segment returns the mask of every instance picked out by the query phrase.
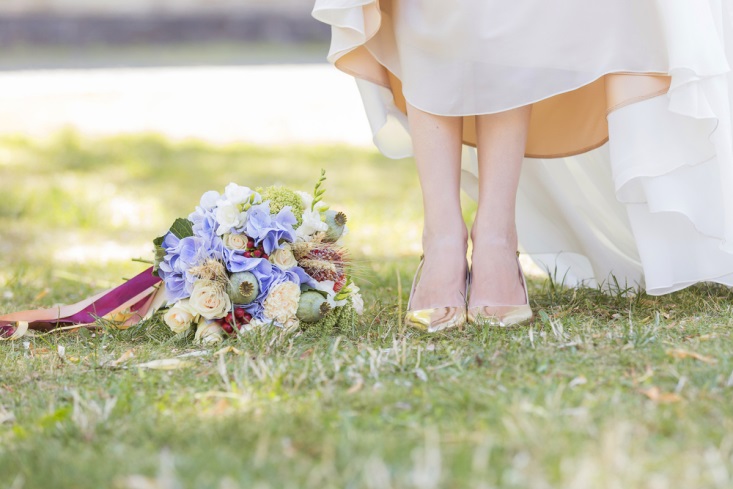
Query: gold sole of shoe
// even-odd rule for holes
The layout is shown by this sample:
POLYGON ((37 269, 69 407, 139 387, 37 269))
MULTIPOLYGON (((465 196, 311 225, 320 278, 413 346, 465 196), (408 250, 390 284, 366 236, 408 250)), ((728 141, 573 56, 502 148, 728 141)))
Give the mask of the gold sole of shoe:
POLYGON ((467 322, 494 327, 508 327, 519 326, 531 320, 534 315, 529 305, 523 305, 521 306, 509 307, 503 306, 500 314, 492 313, 489 307, 477 307, 469 308, 467 314, 467 322))
POLYGON ((465 325, 467 321, 466 313, 464 308, 454 307, 445 307, 443 308, 426 309, 413 311, 408 311, 405 316, 405 325, 424 332, 433 333, 458 328, 465 325))

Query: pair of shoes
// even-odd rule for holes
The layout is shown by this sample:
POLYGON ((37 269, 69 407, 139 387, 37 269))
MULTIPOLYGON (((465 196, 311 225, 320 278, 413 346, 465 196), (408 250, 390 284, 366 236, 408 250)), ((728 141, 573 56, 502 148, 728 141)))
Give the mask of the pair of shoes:
POLYGON ((523 304, 519 305, 486 305, 470 307, 467 311, 467 318, 468 322, 497 327, 508 327, 517 325, 529 321, 533 316, 533 312, 529 304, 529 300, 526 281, 518 258, 520 253, 517 251, 517 264, 519 276, 525 293, 525 300, 523 304))
POLYGON ((421 256, 420 264, 418 265, 413 282, 407 307, 407 312, 405 316, 405 324, 421 331, 432 333, 460 327, 466 324, 467 319, 465 305, 433 308, 417 310, 411 310, 411 304, 424 262, 424 256, 421 256))

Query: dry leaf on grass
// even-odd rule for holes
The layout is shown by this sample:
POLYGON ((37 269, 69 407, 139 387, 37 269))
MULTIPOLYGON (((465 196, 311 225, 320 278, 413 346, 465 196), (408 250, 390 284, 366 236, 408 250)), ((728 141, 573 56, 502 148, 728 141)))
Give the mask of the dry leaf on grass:
POLYGON ((313 353, 313 349, 311 348, 301 354, 299 358, 302 359, 304 359, 310 357, 313 353))
POLYGON ((684 340, 688 341, 695 340, 702 341, 706 341, 711 340, 717 338, 717 334, 701 334, 703 335, 691 336, 685 336, 684 340))
POLYGON ((207 411, 207 414, 211 415, 215 417, 223 416, 224 415, 231 410, 231 404, 229 400, 225 398, 219 398, 216 402, 212 408, 207 411))
POLYGON ((659 387, 655 386, 648 389, 643 390, 639 390, 639 392, 647 397, 651 400, 657 403, 673 403, 681 401, 683 399, 678 394, 674 393, 663 392, 659 387))
POLYGON ((647 365, 645 371, 642 375, 638 377, 634 377, 632 373, 632 379, 635 386, 643 383, 654 376, 654 372, 650 365, 647 365))
POLYGON ((228 353, 233 353, 237 355, 242 355, 243 353, 242 351, 232 346, 228 346, 218 350, 215 354, 214 352, 214 356, 222 355, 226 355, 228 353))
POLYGON ((428 382, 428 377, 425 371, 421 368, 416 368, 415 370, 415 374, 418 378, 424 382, 428 382))
POLYGON ((354 394, 362 389, 364 385, 363 381, 359 380, 347 390, 347 394, 354 394))
POLYGON ((32 302, 34 302, 34 303, 39 301, 45 297, 50 293, 50 289, 46 288, 39 292, 34 298, 32 302))
POLYGON ((195 351, 187 352, 176 356, 176 358, 181 358, 198 357, 202 357, 210 354, 208 350, 197 350, 195 351))
POLYGON ((134 357, 134 349, 129 349, 123 353, 120 357, 115 360, 110 361, 104 364, 105 367, 115 368, 134 357))
POLYGON ((578 386, 586 384, 588 382, 585 376, 581 375, 577 377, 576 377, 570 381, 571 382, 567 385, 572 388, 578 386))
POLYGON ((154 360, 149 362, 133 365, 133 367, 160 370, 172 370, 184 368, 193 364, 187 361, 182 360, 175 358, 170 358, 168 359, 154 360))
POLYGON ((692 352, 680 349, 676 349, 674 350, 668 350, 667 354, 675 358, 680 359, 684 359, 689 358, 700 361, 707 364, 717 364, 717 359, 692 352))
POLYGON ((12 423, 15 421, 15 417, 13 412, 7 410, 2 406, 0 406, 0 425, 6 423, 12 423))
POLYGON ((51 350, 50 349, 45 347, 35 348, 31 346, 25 349, 28 351, 29 355, 33 358, 40 357, 44 357, 50 354, 51 350))
POLYGON ((115 484, 115 488, 124 489, 162 489, 163 486, 159 485, 155 479, 140 475, 132 475, 116 480, 115 484))

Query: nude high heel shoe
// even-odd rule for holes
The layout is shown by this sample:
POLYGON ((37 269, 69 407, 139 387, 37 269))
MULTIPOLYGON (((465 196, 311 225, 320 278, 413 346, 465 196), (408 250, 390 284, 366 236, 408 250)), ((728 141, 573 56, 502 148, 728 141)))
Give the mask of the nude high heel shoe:
POLYGON ((524 304, 516 305, 489 305, 469 307, 467 313, 467 321, 473 323, 479 323, 496 327, 508 327, 517 325, 529 321, 533 316, 533 312, 529 304, 528 294, 526 281, 518 258, 520 253, 517 253, 517 266, 519 271, 519 275, 525 294, 525 299, 524 304))
POLYGON ((467 320, 465 306, 442 307, 417 310, 411 310, 411 304, 424 262, 424 257, 421 257, 420 263, 416 271, 409 298, 405 318, 405 324, 419 330, 430 333, 456 328, 465 325, 467 320))

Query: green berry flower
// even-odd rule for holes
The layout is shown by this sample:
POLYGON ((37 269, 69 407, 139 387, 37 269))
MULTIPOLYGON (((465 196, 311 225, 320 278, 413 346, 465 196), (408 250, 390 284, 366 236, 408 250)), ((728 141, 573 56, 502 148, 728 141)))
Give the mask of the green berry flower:
POLYGON ((328 334, 332 334, 336 331, 345 332, 353 328, 357 321, 357 315, 350 298, 345 305, 332 309, 321 319, 313 323, 300 322, 300 326, 307 332, 315 335, 328 334))
POLYGON ((302 199, 297 193, 281 186, 271 186, 257 190, 261 195, 263 201, 270 201, 270 211, 273 215, 278 213, 283 207, 290 206, 293 213, 297 221, 294 227, 297 229, 302 223, 302 215, 305 209, 302 199))

